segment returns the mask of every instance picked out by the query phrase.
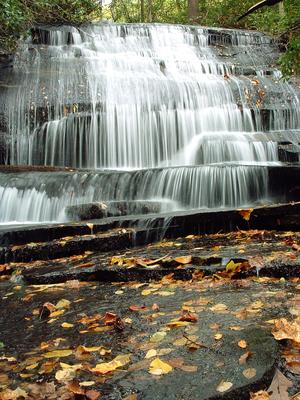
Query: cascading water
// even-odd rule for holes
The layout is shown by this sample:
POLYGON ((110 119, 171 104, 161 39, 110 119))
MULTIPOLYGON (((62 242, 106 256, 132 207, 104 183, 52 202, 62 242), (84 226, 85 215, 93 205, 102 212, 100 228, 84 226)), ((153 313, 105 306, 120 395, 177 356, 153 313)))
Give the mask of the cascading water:
POLYGON ((268 198, 267 165, 278 161, 278 143, 287 142, 298 146, 300 134, 300 100, 295 88, 280 79, 280 72, 273 67, 278 54, 276 46, 266 35, 255 32, 170 25, 128 25, 100 24, 78 28, 36 28, 28 42, 23 44, 15 60, 13 70, 7 74, 2 96, 7 127, 6 154, 7 163, 18 165, 37 165, 88 169, 82 172, 40 172, 0 174, 0 221, 56 221, 64 218, 63 209, 69 205, 107 200, 140 200, 159 199, 163 210, 247 206, 268 198))

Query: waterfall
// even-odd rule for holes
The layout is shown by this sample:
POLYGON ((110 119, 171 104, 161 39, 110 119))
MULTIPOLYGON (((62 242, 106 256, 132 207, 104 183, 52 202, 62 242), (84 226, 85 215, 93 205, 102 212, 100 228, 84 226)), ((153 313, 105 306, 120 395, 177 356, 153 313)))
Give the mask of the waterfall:
POLYGON ((0 221, 55 221, 65 219, 63 209, 69 205, 106 200, 141 200, 158 199, 162 204, 162 209, 175 210, 245 206, 264 201, 268 196, 268 182, 267 165, 281 161, 278 150, 281 143, 290 143, 298 147, 300 132, 300 101, 297 89, 281 78, 280 72, 274 67, 278 52, 276 45, 272 39, 258 32, 159 24, 101 24, 78 27, 37 27, 27 41, 22 44, 15 59, 12 71, 7 74, 8 89, 2 89, 7 123, 6 158, 11 165, 53 166, 75 168, 75 172, 0 174, 0 221))

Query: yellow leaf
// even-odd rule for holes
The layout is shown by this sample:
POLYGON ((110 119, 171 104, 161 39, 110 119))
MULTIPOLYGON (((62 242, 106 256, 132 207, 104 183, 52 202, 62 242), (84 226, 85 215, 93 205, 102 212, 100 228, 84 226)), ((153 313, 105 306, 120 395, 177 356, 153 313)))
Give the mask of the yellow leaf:
POLYGON ((246 369, 242 372, 244 376, 248 379, 252 379, 255 375, 256 377, 256 369, 254 368, 250 368, 246 369))
POLYGON ((75 325, 74 324, 65 322, 60 325, 64 328, 71 328, 75 325))
POLYGON ((61 301, 60 299, 56 305, 56 308, 59 309, 69 308, 71 303, 69 300, 65 299, 61 299, 61 301))
POLYGON ((70 356, 73 352, 71 349, 62 349, 60 350, 56 350, 48 352, 44 354, 43 353, 43 357, 48 358, 58 358, 70 356))
POLYGON ((145 358, 148 359, 154 357, 157 355, 157 351, 155 349, 151 349, 146 353, 145 358))
POLYGON ((81 345, 77 347, 78 350, 84 352, 88 353, 91 352, 95 352, 100 350, 104 348, 102 346, 98 346, 88 347, 82 345, 81 347, 81 345))
POLYGON ((217 304, 211 307, 210 308, 211 311, 216 312, 224 311, 228 309, 227 305, 220 303, 217 304))
POLYGON ((224 334, 218 333, 214 335, 215 340, 219 340, 222 339, 223 335, 224 334))
POLYGON ((233 385, 231 382, 225 381, 221 381, 219 385, 217 386, 216 390, 221 393, 225 392, 230 389, 233 385))
POLYGON ((97 364, 96 367, 91 369, 91 371, 96 373, 99 374, 106 374, 115 370, 129 363, 130 361, 131 356, 132 355, 129 354, 125 355, 120 355, 116 357, 111 361, 106 363, 97 364))
POLYGON ((174 321, 171 321, 166 325, 171 328, 176 328, 190 325, 192 323, 187 321, 186 321, 172 320, 174 321))
POLYGON ((184 238, 188 239, 191 239, 195 238, 195 235, 189 235, 184 238))
POLYGON ((63 314, 65 311, 63 308, 62 310, 58 310, 53 312, 49 315, 50 318, 54 318, 63 314))
POLYGON ((231 260, 227 263, 226 268, 226 272, 228 273, 232 273, 236 272, 236 270, 240 267, 242 263, 236 263, 232 260, 231 260))
POLYGON ((188 255, 189 256, 185 256, 177 257, 176 256, 175 261, 180 264, 188 264, 192 262, 192 256, 188 255))
POLYGON ((60 365, 62 369, 72 369, 76 371, 77 370, 81 369, 84 366, 81 364, 75 364, 71 365, 66 363, 60 362, 60 365))
POLYGON ((84 382, 79 382, 79 385, 85 387, 93 386, 95 383, 95 381, 82 381, 84 382))
POLYGON ((146 289, 142 291, 141 294, 141 295, 146 296, 152 293, 153 291, 149 289, 146 289))
POLYGON ((33 363, 35 364, 32 364, 28 366, 24 369, 29 370, 35 369, 38 365, 38 363, 33 363))
POLYGON ((180 338, 174 341, 173 344, 175 346, 182 346, 186 345, 187 341, 187 339, 183 337, 181 338, 180 338))
POLYGON ((244 219, 247 221, 249 221, 251 216, 252 211, 253 213, 253 208, 249 208, 251 209, 244 209, 239 211, 239 213, 243 218, 244 219))
POLYGON ((160 331, 159 331, 155 333, 151 336, 150 341, 150 342, 154 343, 162 341, 165 337, 166 336, 166 332, 160 331))
POLYGON ((164 362, 158 358, 155 358, 150 364, 149 373, 155 375, 159 375, 166 374, 172 371, 173 370, 172 366, 164 362))

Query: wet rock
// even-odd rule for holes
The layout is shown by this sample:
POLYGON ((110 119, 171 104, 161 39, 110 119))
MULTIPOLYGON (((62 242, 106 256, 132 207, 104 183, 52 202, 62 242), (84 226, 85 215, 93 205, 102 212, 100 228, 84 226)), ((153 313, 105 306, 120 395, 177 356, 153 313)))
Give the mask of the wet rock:
POLYGON ((97 202, 85 204, 81 204, 70 206, 66 208, 66 214, 69 219, 76 221, 88 220, 93 219, 99 219, 107 217, 114 217, 123 215, 138 214, 159 213, 161 208, 160 204, 159 202, 142 200, 143 201, 119 201, 101 202, 97 202))

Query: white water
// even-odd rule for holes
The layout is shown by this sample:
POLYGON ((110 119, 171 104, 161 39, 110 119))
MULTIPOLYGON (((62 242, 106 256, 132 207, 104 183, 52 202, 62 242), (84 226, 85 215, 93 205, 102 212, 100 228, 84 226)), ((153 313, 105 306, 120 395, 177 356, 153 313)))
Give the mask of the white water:
POLYGON ((16 60, 12 77, 18 87, 7 92, 8 120, 10 137, 9 154, 11 164, 63 166, 91 169, 84 181, 76 175, 59 184, 48 174, 37 174, 34 181, 24 173, 18 177, 8 175, 0 181, 0 221, 51 221, 64 219, 64 206, 99 200, 163 199, 173 201, 173 209, 247 206, 264 200, 268 194, 267 170, 259 164, 278 161, 278 145, 274 137, 280 133, 281 141, 299 142, 300 118, 300 104, 296 92, 289 84, 279 80, 280 72, 270 66, 277 51, 268 37, 257 33, 224 30, 221 40, 217 30, 171 25, 104 25, 50 31, 43 38, 49 45, 28 43, 23 45, 16 60), (94 169, 106 169, 137 170, 133 173, 113 174, 94 174, 94 169), (242 68, 254 70, 255 76, 241 75, 242 68), (223 167, 224 161, 232 166, 223 167))

